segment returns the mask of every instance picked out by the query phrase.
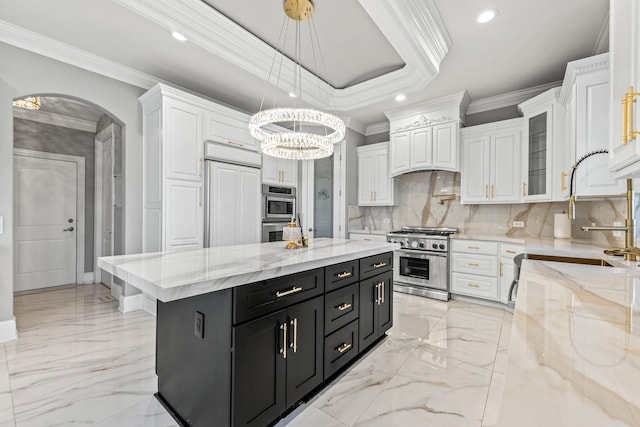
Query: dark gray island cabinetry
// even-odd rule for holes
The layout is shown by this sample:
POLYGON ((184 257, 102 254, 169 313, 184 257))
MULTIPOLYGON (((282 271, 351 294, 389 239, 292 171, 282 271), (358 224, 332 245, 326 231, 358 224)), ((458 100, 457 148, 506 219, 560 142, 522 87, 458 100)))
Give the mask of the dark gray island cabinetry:
POLYGON ((192 426, 269 426, 322 389, 340 372, 374 345, 392 325, 392 252, 397 246, 388 243, 318 239, 311 250, 284 251, 281 243, 207 249, 179 253, 145 254, 101 259, 101 267, 157 298, 156 372, 158 376, 158 398, 180 424, 192 426), (244 256, 247 264, 238 264, 234 272, 224 271, 232 258, 244 256))

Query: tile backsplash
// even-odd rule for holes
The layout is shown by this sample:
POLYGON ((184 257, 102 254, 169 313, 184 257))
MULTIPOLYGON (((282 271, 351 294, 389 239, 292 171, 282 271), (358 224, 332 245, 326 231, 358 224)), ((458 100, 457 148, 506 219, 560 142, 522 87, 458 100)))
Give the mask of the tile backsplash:
MULTIPOLYGON (((392 207, 367 207, 349 206, 349 230, 361 230, 367 227, 372 230, 391 231, 407 225, 413 225, 441 227, 457 227, 460 233, 475 234, 503 235, 516 238, 537 237, 554 237, 554 214, 567 211, 567 202, 529 203, 493 205, 461 205, 460 200, 460 174, 446 171, 428 171, 401 175, 396 178, 399 182, 399 205, 392 207), (458 197, 454 200, 441 202, 435 195, 455 193, 458 197), (513 228, 513 221, 524 221, 524 228, 513 228)), ((572 238, 584 239, 610 246, 624 246, 624 232, 584 232, 579 227, 587 225, 613 225, 615 220, 624 224, 626 213, 626 203, 624 199, 578 202, 576 206, 576 219, 572 224, 572 238)))

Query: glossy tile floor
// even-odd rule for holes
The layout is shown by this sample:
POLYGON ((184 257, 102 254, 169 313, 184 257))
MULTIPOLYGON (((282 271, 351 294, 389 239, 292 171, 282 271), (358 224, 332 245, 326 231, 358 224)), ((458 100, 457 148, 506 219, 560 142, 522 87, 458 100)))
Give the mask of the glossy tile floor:
MULTIPOLYGON (((154 365, 155 320, 145 312, 120 314, 107 288, 96 285, 85 285, 16 296, 15 309, 19 332, 18 341, 0 344, 0 426, 40 426, 95 425, 112 427, 131 426, 172 426, 176 424, 151 395, 157 390, 154 365)), ((494 424, 501 397, 512 316, 502 311, 459 301, 443 302, 395 293, 394 326, 386 340, 344 374, 322 393, 279 423, 277 427, 386 426, 490 426, 494 424)))

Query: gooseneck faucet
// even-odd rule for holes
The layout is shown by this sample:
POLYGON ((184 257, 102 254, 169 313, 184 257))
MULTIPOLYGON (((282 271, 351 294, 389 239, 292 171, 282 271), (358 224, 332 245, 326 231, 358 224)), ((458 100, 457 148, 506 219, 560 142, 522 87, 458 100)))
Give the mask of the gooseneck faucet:
MULTIPOLYGON (((635 247, 636 235, 636 222, 634 213, 635 205, 634 200, 633 181, 627 178, 627 189, 626 194, 618 195, 585 196, 584 199, 599 199, 626 198, 627 204, 627 214, 625 226, 584 226, 580 228, 584 231, 625 231, 625 248, 613 249, 604 252, 608 254, 619 254, 624 255, 624 260, 633 261, 637 260, 640 253, 640 249, 635 247)), ((608 153, 608 150, 596 150, 581 157, 572 167, 572 172, 570 180, 570 192, 568 214, 570 220, 575 220, 575 203, 578 197, 573 194, 573 185, 575 172, 579 164, 587 158, 597 154, 601 154, 608 153)))

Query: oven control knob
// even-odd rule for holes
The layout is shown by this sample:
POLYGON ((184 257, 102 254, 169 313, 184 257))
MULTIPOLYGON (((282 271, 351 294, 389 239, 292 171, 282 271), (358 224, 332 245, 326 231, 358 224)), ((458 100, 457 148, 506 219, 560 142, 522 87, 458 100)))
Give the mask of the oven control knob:
POLYGON ((439 244, 439 249, 443 250, 445 249, 445 245, 443 244, 439 244))
POLYGON ((432 246, 433 249, 437 249, 438 247, 439 246, 435 243, 433 243, 432 246))
POLYGON ((425 243, 424 242, 420 242, 419 244, 420 248, 424 248, 425 247, 425 243))
POLYGON ((414 240, 412 241, 411 242, 411 247, 413 248, 417 248, 418 244, 418 242, 414 240))

